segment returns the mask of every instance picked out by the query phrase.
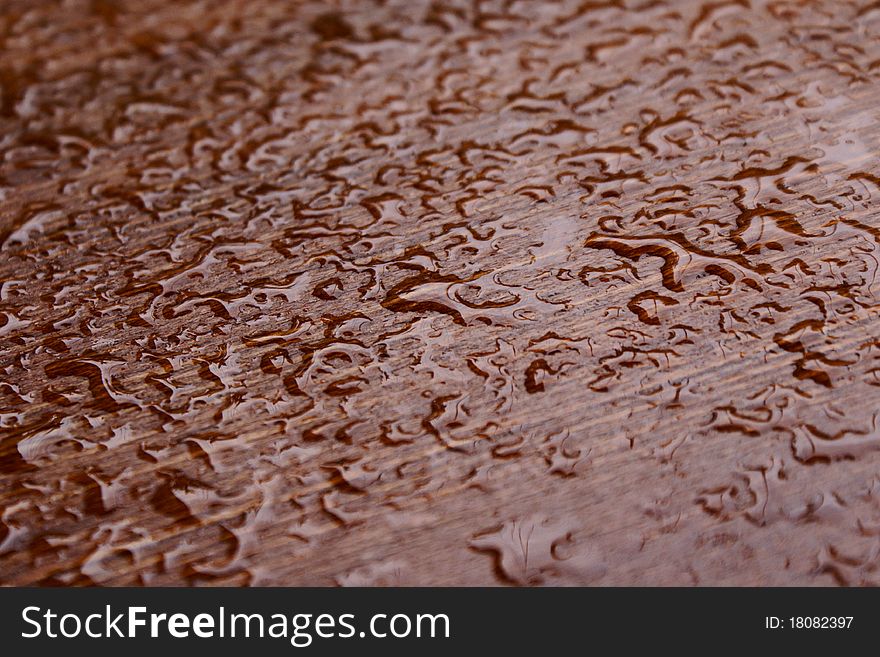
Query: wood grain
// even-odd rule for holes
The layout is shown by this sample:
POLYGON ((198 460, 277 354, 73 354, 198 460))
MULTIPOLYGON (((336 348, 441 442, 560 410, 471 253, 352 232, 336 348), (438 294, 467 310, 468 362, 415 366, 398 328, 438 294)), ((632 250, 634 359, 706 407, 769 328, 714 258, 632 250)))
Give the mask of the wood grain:
POLYGON ((683 585, 863 585, 880 583, 880 354, 877 327, 880 254, 880 3, 839 1, 679 0, 404 2, 6 1, 0 7, 0 582, 7 585, 683 585))

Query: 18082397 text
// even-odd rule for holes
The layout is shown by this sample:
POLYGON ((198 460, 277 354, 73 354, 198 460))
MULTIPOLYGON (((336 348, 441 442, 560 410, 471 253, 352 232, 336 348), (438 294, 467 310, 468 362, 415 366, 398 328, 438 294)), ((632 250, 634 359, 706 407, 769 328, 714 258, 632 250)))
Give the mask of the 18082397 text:
POLYGON ((854 618, 853 616, 793 616, 786 618, 782 618, 774 616, 765 616, 765 629, 851 629, 854 618))

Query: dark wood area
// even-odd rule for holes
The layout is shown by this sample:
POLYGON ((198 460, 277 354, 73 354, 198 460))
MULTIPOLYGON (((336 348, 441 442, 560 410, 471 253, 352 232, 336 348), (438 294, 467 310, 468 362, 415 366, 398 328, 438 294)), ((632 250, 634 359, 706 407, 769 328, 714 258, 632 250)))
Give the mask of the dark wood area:
POLYGON ((880 583, 880 215, 880 2, 687 0, 380 2, 6 0, 0 7, 0 582, 9 585, 486 585, 855 585, 880 583))

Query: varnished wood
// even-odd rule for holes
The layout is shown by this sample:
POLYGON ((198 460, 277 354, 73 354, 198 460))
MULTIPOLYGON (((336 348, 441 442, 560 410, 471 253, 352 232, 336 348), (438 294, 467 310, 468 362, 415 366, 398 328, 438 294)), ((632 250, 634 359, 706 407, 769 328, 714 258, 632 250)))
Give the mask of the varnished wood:
POLYGON ((859 1, 335 2, 6 1, 0 7, 0 582, 10 585, 707 584, 762 585, 877 584, 880 548, 880 361, 878 355, 880 4, 859 1))

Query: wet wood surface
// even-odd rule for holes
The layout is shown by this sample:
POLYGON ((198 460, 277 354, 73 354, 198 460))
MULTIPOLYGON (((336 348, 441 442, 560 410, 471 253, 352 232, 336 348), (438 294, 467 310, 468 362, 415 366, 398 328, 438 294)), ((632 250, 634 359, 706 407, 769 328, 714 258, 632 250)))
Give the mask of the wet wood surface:
POLYGON ((880 583, 880 343, 877 328, 880 255, 880 2, 685 0, 402 2, 143 2, 3 0, 0 10, 0 580, 6 585, 511 585, 816 585, 880 583))

